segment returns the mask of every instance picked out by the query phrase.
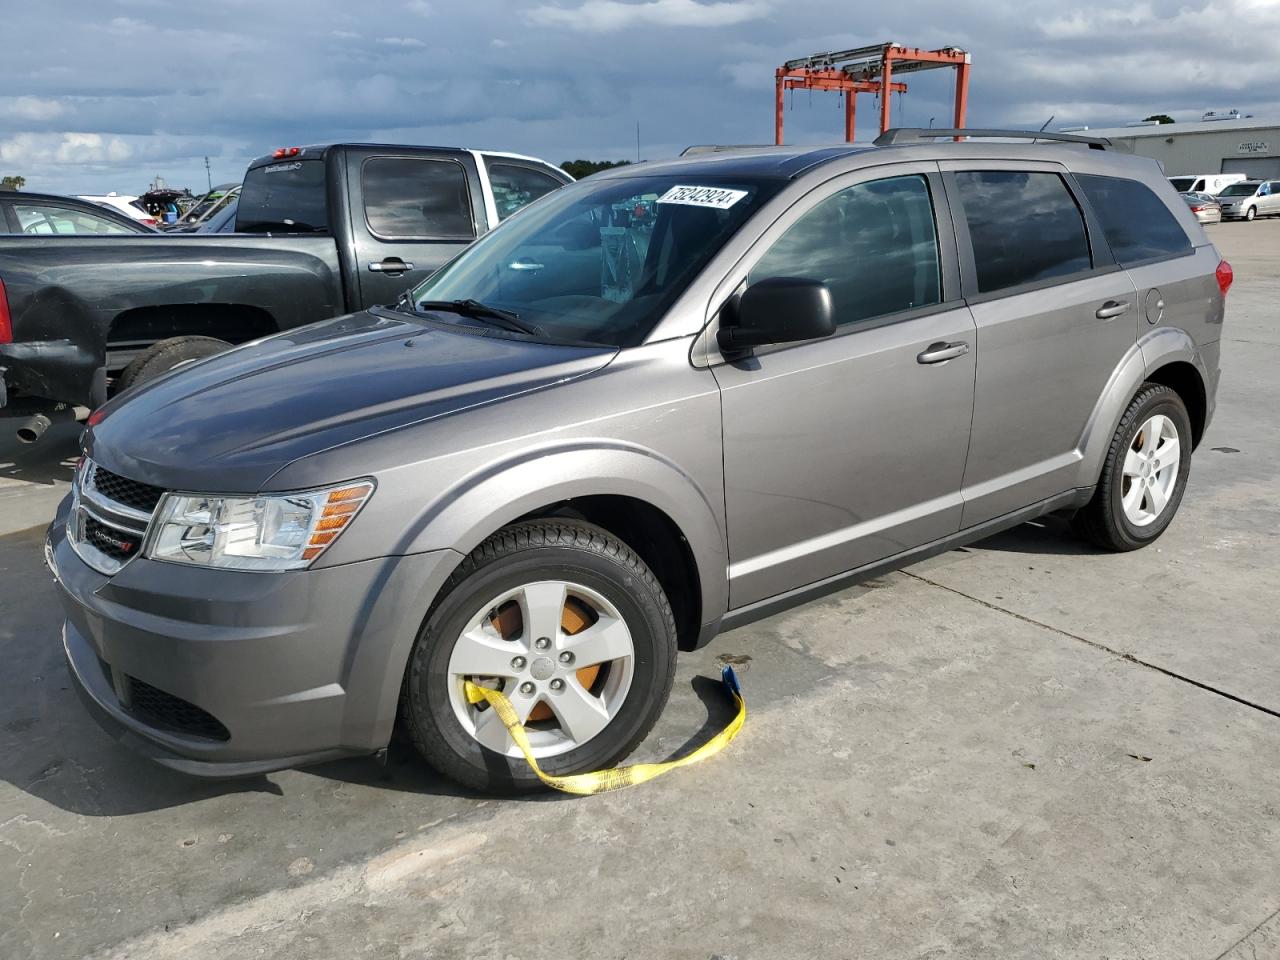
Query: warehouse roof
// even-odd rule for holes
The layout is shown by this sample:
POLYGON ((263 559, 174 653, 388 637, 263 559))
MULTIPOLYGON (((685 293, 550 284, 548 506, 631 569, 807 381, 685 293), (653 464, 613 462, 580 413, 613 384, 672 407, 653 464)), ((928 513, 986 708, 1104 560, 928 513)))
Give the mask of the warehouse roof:
POLYGON ((1242 132, 1251 130, 1280 128, 1280 119, 1246 118, 1248 119, 1178 123, 1116 128, 1093 128, 1079 129, 1073 128, 1073 132, 1086 133, 1091 136, 1105 137, 1113 140, 1120 139, 1207 133, 1219 133, 1237 131, 1242 132))

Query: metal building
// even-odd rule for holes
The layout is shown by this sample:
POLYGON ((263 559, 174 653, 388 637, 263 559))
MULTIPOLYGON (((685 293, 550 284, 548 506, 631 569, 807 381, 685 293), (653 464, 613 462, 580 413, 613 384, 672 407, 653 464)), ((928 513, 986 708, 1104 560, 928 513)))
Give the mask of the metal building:
POLYGON ((1088 135, 1110 138, 1116 150, 1154 158, 1162 163, 1166 176, 1219 173, 1243 173, 1252 179, 1280 179, 1280 120, 1236 119, 1103 129, 1088 128, 1088 135))

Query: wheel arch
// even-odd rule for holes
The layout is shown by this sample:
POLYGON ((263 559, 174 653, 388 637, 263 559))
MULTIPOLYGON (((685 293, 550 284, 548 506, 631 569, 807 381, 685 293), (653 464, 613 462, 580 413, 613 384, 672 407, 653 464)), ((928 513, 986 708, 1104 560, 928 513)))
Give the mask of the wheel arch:
POLYGON ((614 534, 644 559, 663 585, 676 614, 682 648, 690 648, 705 638, 704 624, 718 621, 727 608, 727 543, 722 525, 723 507, 717 490, 709 494, 673 463, 653 451, 626 444, 593 442, 524 452, 514 459, 491 465, 434 496, 403 537, 395 552, 412 553, 445 548, 455 551, 460 561, 493 533, 519 520, 558 516, 581 518, 614 534))
POLYGON ((229 303, 186 303, 140 306, 121 311, 112 318, 107 333, 107 346, 129 344, 150 345, 163 340, 183 336, 210 336, 235 344, 244 343, 279 331, 280 327, 275 317, 261 306, 233 302, 229 303))
POLYGON ((1118 364, 1100 398, 1086 427, 1080 448, 1083 452, 1080 487, 1092 487, 1098 482, 1111 440, 1129 404, 1146 381, 1161 383, 1175 390, 1183 400, 1192 422, 1193 447, 1199 444, 1212 413, 1212 400, 1207 389, 1209 378, 1201 350, 1193 338, 1183 329, 1172 327, 1157 327, 1135 343, 1118 364))

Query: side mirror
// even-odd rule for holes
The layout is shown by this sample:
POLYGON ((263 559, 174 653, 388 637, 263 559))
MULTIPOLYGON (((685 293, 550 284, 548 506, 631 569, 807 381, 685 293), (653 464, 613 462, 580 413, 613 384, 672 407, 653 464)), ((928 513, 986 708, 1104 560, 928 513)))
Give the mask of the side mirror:
POLYGON ((726 305, 717 335, 717 341, 722 353, 731 358, 749 353, 753 346, 808 340, 830 336, 836 329, 831 293, 826 284, 820 281, 802 278, 778 277, 761 281, 748 287, 735 302, 726 305))

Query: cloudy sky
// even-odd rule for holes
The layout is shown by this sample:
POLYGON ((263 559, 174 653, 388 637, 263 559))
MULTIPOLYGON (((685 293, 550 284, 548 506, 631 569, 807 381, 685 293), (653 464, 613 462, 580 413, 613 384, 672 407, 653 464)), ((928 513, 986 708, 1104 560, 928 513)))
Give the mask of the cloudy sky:
MULTIPOLYGON (((663 157, 695 142, 768 142, 772 136, 772 71, 783 59, 887 40, 928 47, 961 46, 973 54, 970 125, 1005 125, 1108 125, 1160 112, 1196 120, 1205 109, 1234 109, 1280 118, 1280 0, 916 0, 861 5, 842 0, 133 0, 8 0, 2 21, 8 41, 0 58, 0 174, 23 174, 30 188, 75 194, 112 190, 138 194, 157 173, 177 186, 204 187, 207 155, 215 182, 239 179, 248 160, 277 146, 351 139, 512 149, 553 160, 635 157, 638 122, 641 157, 663 157)), ((788 141, 838 140, 842 115, 835 94, 792 94, 786 116, 788 141)), ((923 126, 950 113, 952 71, 916 75, 894 122, 923 126)), ((859 137, 874 135, 871 99, 860 100, 859 137)))

